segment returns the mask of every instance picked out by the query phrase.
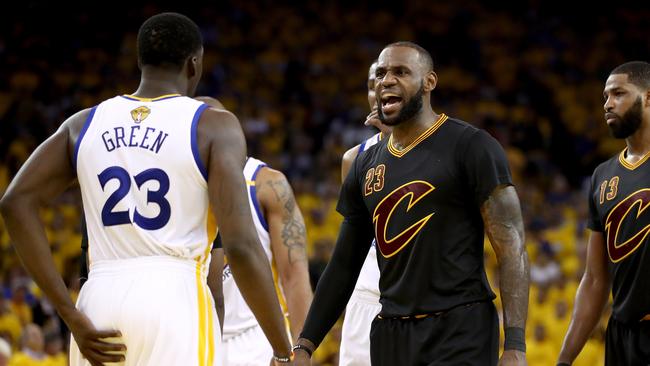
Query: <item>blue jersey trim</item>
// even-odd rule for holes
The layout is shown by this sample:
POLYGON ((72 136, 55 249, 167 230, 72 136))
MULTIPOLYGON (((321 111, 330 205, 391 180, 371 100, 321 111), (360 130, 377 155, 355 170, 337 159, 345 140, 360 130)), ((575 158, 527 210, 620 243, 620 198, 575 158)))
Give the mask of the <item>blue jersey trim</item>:
POLYGON ((363 140, 365 141, 360 145, 358 153, 364 152, 365 151, 365 147, 367 140, 363 140))
POLYGON ((191 128, 191 146, 193 155, 197 166, 206 181, 208 180, 208 176, 206 166, 202 161, 200 155, 198 147, 197 138, 197 130, 198 122, 204 110, 210 107, 206 104, 202 104, 196 111, 192 121, 191 128))
MULTIPOLYGON (((256 195, 256 187, 253 183, 249 188, 249 192, 256 212, 259 220, 263 228, 268 232, 269 230, 268 225, 263 215, 263 212, 260 205, 256 195)), ((264 164, 258 165, 251 178, 252 182, 256 182, 256 177, 259 172, 261 168, 267 166, 264 164)))
POLYGON ((73 164, 75 171, 77 167, 77 162, 79 149, 81 142, 87 131, 94 116, 97 106, 93 106, 95 107, 92 107, 88 116, 86 119, 75 144, 73 159, 73 164))

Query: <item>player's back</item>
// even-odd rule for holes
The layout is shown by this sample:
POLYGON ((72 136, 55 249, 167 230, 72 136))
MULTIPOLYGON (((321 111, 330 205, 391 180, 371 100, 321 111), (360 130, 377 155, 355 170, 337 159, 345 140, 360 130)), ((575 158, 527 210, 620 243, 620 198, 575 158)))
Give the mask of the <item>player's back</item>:
POLYGON ((196 129, 200 114, 208 105, 180 95, 171 95, 152 99, 118 96, 107 100, 93 108, 81 132, 76 145, 74 158, 81 188, 89 238, 89 256, 91 261, 119 259, 147 256, 170 256, 188 259, 198 258, 206 253, 209 248, 208 218, 207 173, 198 153, 196 129))
MULTIPOLYGON (((127 349, 125 366, 206 364, 214 365, 220 342, 219 324, 205 280, 210 247, 209 240, 216 234, 209 231, 207 173, 201 160, 197 144, 197 124, 207 105, 179 94, 151 99, 120 96, 107 100, 92 109, 75 147, 74 158, 82 194, 88 234, 89 278, 79 295, 76 307, 89 317, 98 329, 119 329, 127 349)), ((73 342, 70 353, 72 364, 84 364, 83 356, 73 342)))

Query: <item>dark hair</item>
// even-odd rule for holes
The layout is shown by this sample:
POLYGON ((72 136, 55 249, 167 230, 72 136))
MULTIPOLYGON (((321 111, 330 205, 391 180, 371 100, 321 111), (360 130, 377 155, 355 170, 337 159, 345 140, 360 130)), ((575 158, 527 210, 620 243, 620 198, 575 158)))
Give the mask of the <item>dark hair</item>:
POLYGON ((181 68, 188 57, 197 51, 202 47, 202 37, 198 26, 190 19, 182 14, 174 13, 162 13, 151 17, 144 22, 139 30, 137 39, 138 55, 140 65, 164 66, 181 68))
POLYGON ((389 44, 384 48, 395 47, 408 47, 414 49, 418 52, 420 57, 424 61, 426 68, 427 66, 427 71, 433 71, 434 67, 433 60, 431 54, 427 50, 415 43, 408 41, 400 41, 389 44))
POLYGON ((645 62, 641 61, 632 61, 620 65, 613 70, 609 75, 618 74, 627 74, 629 82, 643 89, 650 89, 650 63, 645 62))

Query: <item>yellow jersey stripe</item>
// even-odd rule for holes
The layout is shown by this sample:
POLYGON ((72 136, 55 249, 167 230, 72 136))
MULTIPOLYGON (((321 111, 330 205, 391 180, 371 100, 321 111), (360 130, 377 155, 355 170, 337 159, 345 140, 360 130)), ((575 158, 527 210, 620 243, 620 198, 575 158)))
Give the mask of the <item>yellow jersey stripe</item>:
POLYGON ((208 328, 208 360, 207 365, 209 366, 213 365, 214 359, 214 351, 215 353, 214 344, 215 343, 214 336, 214 326, 213 311, 211 310, 215 308, 213 301, 211 293, 208 288, 204 287, 206 294, 207 305, 206 308, 207 312, 208 328))
POLYGON ((205 313, 206 309, 205 302, 205 295, 204 290, 202 284, 201 267, 201 263, 197 261, 196 266, 197 299, 199 309, 198 310, 198 323, 199 327, 198 344, 198 366, 206 366, 206 348, 205 350, 206 342, 206 318, 205 313))
POLYGON ((133 99, 144 102, 151 102, 167 98, 181 96, 181 94, 175 93, 173 94, 168 94, 152 98, 145 98, 127 94, 124 95, 126 98, 133 99))
POLYGON ((285 326, 289 336, 289 340, 292 340, 290 329, 290 322, 288 316, 288 306, 282 290, 279 283, 278 273, 276 264, 274 259, 271 264, 272 273, 274 286, 281 308, 282 312, 284 316, 285 326))
POLYGON ((437 121, 406 147, 405 149, 401 150, 396 149, 393 145, 393 135, 391 134, 388 141, 387 146, 390 153, 398 158, 402 157, 416 146, 422 141, 432 135, 448 118, 444 113, 440 115, 437 121))

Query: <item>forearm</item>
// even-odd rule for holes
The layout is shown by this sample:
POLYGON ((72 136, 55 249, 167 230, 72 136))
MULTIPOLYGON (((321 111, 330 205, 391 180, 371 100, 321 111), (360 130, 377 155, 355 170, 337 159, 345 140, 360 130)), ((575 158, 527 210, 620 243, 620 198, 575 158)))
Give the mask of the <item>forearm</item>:
POLYGON ((309 341, 317 347, 339 317, 344 309, 354 288, 355 284, 364 261, 372 239, 372 225, 367 226, 355 224, 343 221, 340 232, 333 255, 318 283, 314 297, 302 332, 300 337, 309 341))
POLYGON ((287 355, 291 346, 286 333, 284 319, 273 283, 272 273, 266 256, 261 247, 254 238, 235 237, 224 234, 223 239, 227 257, 237 286, 246 302, 253 312, 272 346, 276 355, 287 355), (240 243, 226 245, 230 238, 234 239, 240 243))
POLYGON ((499 261, 499 284, 504 316, 503 322, 504 329, 515 327, 525 329, 527 316, 529 292, 529 268, 527 254, 525 250, 516 250, 519 246, 514 246, 511 254, 502 257, 499 261))
MULTIPOLYGON (((222 284, 221 273, 222 270, 218 270, 211 265, 210 271, 208 275, 207 282, 213 298, 221 330, 223 332, 224 314, 225 309, 224 306, 224 301, 222 284)), ((215 260, 213 255, 212 261, 215 260)))
POLYGON ((609 284, 602 281, 598 281, 588 275, 586 275, 581 282, 576 295, 574 312, 560 353, 559 360, 561 362, 571 363, 581 351, 600 319, 608 300, 609 288, 609 284))
POLYGON ((44 292, 65 322, 67 313, 76 310, 61 275, 57 272, 46 235, 38 214, 38 206, 36 202, 13 197, 5 197, 2 202, 1 209, 5 224, 10 235, 16 251, 24 266, 37 284, 44 292))
POLYGON ((309 277, 305 270, 304 276, 300 273, 296 274, 292 279, 283 282, 283 287, 287 302, 292 339, 295 341, 298 337, 300 332, 303 328, 305 321, 312 299, 312 291, 309 282, 309 277))

